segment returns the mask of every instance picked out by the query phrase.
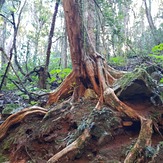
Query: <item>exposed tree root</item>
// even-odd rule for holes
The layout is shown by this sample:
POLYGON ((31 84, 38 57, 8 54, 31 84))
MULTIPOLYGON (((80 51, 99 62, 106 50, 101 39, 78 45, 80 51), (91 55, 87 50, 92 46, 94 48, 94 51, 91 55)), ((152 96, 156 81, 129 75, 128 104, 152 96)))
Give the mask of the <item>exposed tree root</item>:
POLYGON ((127 73, 128 72, 122 71, 120 71, 115 69, 107 64, 106 63, 106 68, 108 71, 108 73, 116 79, 118 79, 122 77, 123 75, 127 73))
POLYGON ((145 148, 149 146, 151 146, 151 140, 153 129, 152 130, 153 124, 152 126, 152 121, 151 119, 147 119, 141 118, 141 128, 138 139, 137 140, 137 141, 134 146, 129 153, 126 158, 124 162, 127 163, 132 163, 136 162, 137 163, 144 162, 146 161, 145 154, 145 148))
POLYGON ((140 117, 137 113, 136 111, 135 111, 131 108, 118 99, 118 98, 115 94, 113 90, 114 89, 108 88, 104 91, 104 99, 107 104, 112 107, 118 110, 119 111, 124 113, 130 117, 135 119, 139 119, 140 117))
POLYGON ((74 86, 75 82, 74 84, 75 80, 75 73, 73 72, 71 72, 62 83, 54 92, 50 93, 49 98, 47 104, 50 105, 53 103, 58 102, 58 100, 67 96, 71 94, 72 94, 73 89, 75 85, 74 86))
MULTIPOLYGON (((103 63, 103 59, 100 57, 99 57, 94 60, 98 60, 96 61, 92 60, 92 58, 89 58, 85 59, 84 63, 85 65, 85 69, 83 69, 81 77, 80 82, 82 82, 84 87, 89 87, 90 84, 93 88, 96 94, 100 97, 103 93, 103 91, 109 86, 107 85, 112 86, 115 82, 116 80, 123 76, 127 72, 119 71, 118 71, 113 68, 112 68, 105 63, 103 63)), ((59 87, 53 92, 49 94, 49 98, 47 104, 50 105, 54 103, 58 102, 58 100, 66 97, 70 95, 71 95, 74 90, 75 87, 79 87, 79 85, 76 85, 76 75, 74 71, 72 71, 65 79, 59 87)))
POLYGON ((11 126, 20 122, 27 116, 33 114, 40 114, 45 115, 47 112, 47 110, 43 108, 39 107, 32 107, 30 108, 24 109, 23 111, 16 113, 8 117, 5 121, 5 122, 0 125, 0 141, 6 136, 7 132, 11 126))
MULTIPOLYGON (((140 162, 139 158, 140 159, 146 159, 139 156, 140 152, 141 154, 145 148, 146 147, 151 145, 152 127, 152 120, 148 119, 145 118, 140 115, 134 110, 132 108, 125 104, 121 101, 119 99, 114 92, 114 91, 111 87, 118 78, 122 77, 125 72, 119 72, 104 64, 102 58, 98 57, 96 61, 96 71, 98 72, 94 72, 92 68, 89 67, 95 67, 89 63, 89 61, 86 62, 90 64, 86 66, 86 74, 89 74, 88 77, 93 87, 94 91, 98 94, 99 98, 99 100, 95 108, 100 109, 104 101, 106 105, 108 105, 117 110, 120 112, 124 113, 129 117, 133 119, 140 120, 141 122, 141 130, 137 141, 134 147, 128 155, 126 159, 125 160, 126 163, 132 163, 135 161, 140 162), (95 78, 97 79, 98 77, 99 84, 97 85, 95 78)), ((48 162, 49 163, 57 162, 58 160, 67 154, 71 152, 72 155, 76 155, 74 151, 77 149, 80 149, 84 142, 85 142, 86 138, 90 136, 88 128, 87 130, 71 144, 53 156, 48 162)), ((63 89, 65 84, 66 85, 73 82, 70 77, 69 79, 64 80, 66 81, 63 85, 58 91, 59 92, 50 96, 51 103, 57 99, 56 95, 62 96, 62 93, 65 93, 63 89), (54 98, 51 97, 53 96, 54 98)), ((74 79, 73 76, 72 79, 74 79)))
MULTIPOLYGON (((143 117, 126 105, 120 101, 115 101, 117 102, 111 105, 115 107, 121 112, 122 112, 126 113, 129 117, 136 119, 140 119, 141 123, 141 129, 137 141, 132 149, 127 156, 125 160, 125 163, 129 163, 138 162, 138 163, 143 161, 144 162, 146 158, 144 157, 145 153, 145 148, 151 145, 151 139, 153 130, 152 128, 153 124, 151 119, 148 119, 143 117), (122 110, 124 109, 125 111, 122 110)), ((83 132, 84 133, 80 136, 72 143, 56 154, 51 158, 48 161, 48 163, 53 163, 57 162, 64 157, 65 157, 66 155, 68 160, 73 158, 77 153, 77 149, 78 150, 82 149, 85 142, 89 139, 91 134, 90 133, 90 132, 88 128, 83 132), (72 158, 68 158, 69 154, 71 157, 72 158)), ((109 98, 113 96, 113 94, 110 96, 109 94, 109 98)))
MULTIPOLYGON (((88 129, 85 129, 82 135, 80 136, 72 143, 56 154, 48 160, 48 163, 55 163, 59 161, 59 159, 60 159, 66 155, 70 152, 74 153, 73 154, 74 157, 76 155, 78 151, 77 150, 81 148, 81 147, 90 136, 90 133, 88 129)), ((72 155, 71 156, 72 158, 72 155)))

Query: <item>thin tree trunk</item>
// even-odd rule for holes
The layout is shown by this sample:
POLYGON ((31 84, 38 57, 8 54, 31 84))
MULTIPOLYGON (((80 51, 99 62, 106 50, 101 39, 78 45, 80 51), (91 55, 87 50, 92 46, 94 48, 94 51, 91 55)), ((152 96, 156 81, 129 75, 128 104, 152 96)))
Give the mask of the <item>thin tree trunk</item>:
POLYGON ((157 38, 156 32, 156 28, 153 21, 151 13, 151 0, 149 0, 149 8, 147 5, 147 1, 145 0, 143 0, 145 5, 145 9, 146 15, 150 29, 151 29, 151 32, 154 38, 156 44, 159 44, 159 40, 157 38))
MULTIPOLYGON (((29 100, 32 100, 33 99, 32 95, 31 95, 23 84, 18 74, 17 73, 17 72, 14 68, 14 67, 11 62, 11 60, 4 51, 3 47, 2 49, 1 47, 0 50, 7 59, 9 63, 8 62, 9 67, 10 65, 12 69, 19 82, 19 85, 20 83, 21 87, 15 82, 14 84, 15 84, 19 90, 23 92, 29 96, 29 100)), ((4 80, 6 76, 3 76, 2 81, 4 80)), ((5 75, 7 70, 6 68, 5 75)), ((1 91, 1 86, 0 89, 1 91)))
MULTIPOLYGON (((6 21, 4 18, 3 23, 4 21, 3 25, 3 29, 1 34, 0 43, 0 47, 4 49, 5 49, 6 33, 6 21)), ((1 69, 3 69, 5 64, 6 64, 7 61, 6 60, 4 56, 2 54, 1 57, 1 66, 0 64, 1 69)))
POLYGON ((58 9, 60 1, 61 0, 56 0, 56 2, 53 16, 52 21, 52 22, 49 35, 48 41, 48 45, 46 55, 46 61, 43 73, 42 72, 42 77, 40 79, 41 86, 44 90, 46 87, 46 82, 48 75, 48 69, 50 58, 51 49, 52 45, 52 37, 53 39, 55 25, 57 13, 58 13, 58 9), (44 80, 41 80, 42 79, 44 80))
POLYGON ((1 12, 1 7, 2 9, 4 2, 5 4, 5 0, 0 0, 0 10, 1 12))
POLYGON ((14 34, 13 46, 14 50, 14 57, 15 63, 18 68, 18 69, 25 77, 25 72, 24 74, 23 70, 20 65, 18 61, 17 52, 16 42, 17 40, 17 35, 20 23, 21 15, 26 3, 26 0, 25 0, 23 5, 21 9, 19 14, 18 19, 17 26, 15 22, 15 16, 13 12, 12 15, 13 22, 14 34))
POLYGON ((13 50, 16 49, 16 40, 18 29, 20 23, 20 19, 22 12, 23 9, 26 3, 26 1, 25 1, 20 11, 18 21, 18 23, 16 27, 15 22, 14 13, 11 13, 11 15, 13 19, 12 26, 13 24, 14 30, 14 35, 13 42, 12 46, 10 50, 9 60, 4 74, 0 85, 0 90, 1 90, 3 85, 5 81, 5 79, 9 70, 10 65, 13 54, 13 50))

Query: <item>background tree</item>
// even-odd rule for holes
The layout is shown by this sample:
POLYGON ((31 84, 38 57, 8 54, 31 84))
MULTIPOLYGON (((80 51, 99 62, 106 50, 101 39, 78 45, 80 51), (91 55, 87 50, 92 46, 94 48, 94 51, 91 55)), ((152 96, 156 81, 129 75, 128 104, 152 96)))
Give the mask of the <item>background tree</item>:
POLYGON ((50 60, 50 56, 52 44, 52 40, 55 26, 56 16, 57 14, 60 1, 61 0, 57 0, 56 2, 53 16, 50 30, 49 34, 48 43, 46 54, 46 61, 45 66, 43 70, 43 71, 40 72, 40 76, 38 77, 40 77, 39 86, 40 88, 44 89, 46 88, 46 84, 48 76, 48 69, 50 60))
POLYGON ((12 7, 11 14, 12 20, 10 22, 13 26, 14 30, 12 48, 11 46, 10 52, 10 56, 9 61, 7 66, 3 77, 0 85, 0 90, 1 90, 7 74, 10 66, 10 61, 12 60, 13 52, 14 49, 15 54, 14 57, 15 55, 14 60, 15 58, 16 67, 17 65, 22 74, 24 74, 20 66, 19 65, 17 58, 17 54, 16 53, 17 53, 16 44, 16 40, 19 26, 20 22, 20 18, 22 13, 22 11, 25 5, 26 1, 24 1, 24 3, 20 10, 20 12, 18 16, 18 21, 17 25, 15 22, 14 9, 15 9, 14 6, 15 7, 13 3, 13 8, 12 7))

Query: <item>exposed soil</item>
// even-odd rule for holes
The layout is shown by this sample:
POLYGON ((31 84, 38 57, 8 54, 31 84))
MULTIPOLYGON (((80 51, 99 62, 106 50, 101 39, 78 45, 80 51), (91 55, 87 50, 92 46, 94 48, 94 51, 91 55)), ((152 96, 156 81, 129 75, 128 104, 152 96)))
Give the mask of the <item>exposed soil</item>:
MULTIPOLYGON (((1 144, 5 150, 3 151, 6 156, 9 157, 12 163, 25 163, 29 161, 41 163, 44 163, 52 156, 63 148, 64 148, 67 143, 71 142, 80 125, 83 124, 85 119, 87 119, 94 107, 97 101, 95 100, 88 100, 75 103, 73 108, 69 111, 70 106, 66 105, 67 107, 60 106, 58 109, 58 115, 52 111, 48 118, 43 120, 43 116, 38 114, 26 117, 22 122, 11 127, 9 131, 8 136, 1 144), (9 146, 12 144, 12 147, 9 146)), ((69 160, 69 155, 60 162, 77 163, 92 163, 119 162, 123 162, 127 154, 136 141, 140 130, 140 122, 136 121, 132 121, 133 124, 128 126, 123 126, 121 122, 127 121, 131 121, 124 116, 119 114, 118 112, 114 111, 115 120, 117 118, 114 125, 113 123, 109 134, 103 135, 98 137, 98 132, 94 131, 94 134, 86 147, 82 150, 83 152, 79 152, 73 160, 69 160), (124 117, 120 119, 119 117, 124 117)), ((133 100, 124 102, 131 106, 140 113, 148 115, 152 110, 151 104, 147 101, 139 100, 141 101, 131 101, 133 100)), ((162 139, 160 135, 156 132, 154 132, 152 140, 152 145, 155 149, 156 146, 162 139)), ((159 163, 163 162, 162 155, 159 162, 159 160, 156 161, 159 163)), ((96 128, 101 131, 100 124, 100 120, 98 121, 100 125, 96 128)), ((101 118, 102 124, 104 119, 101 118)), ((113 117, 108 117, 108 119, 113 118, 113 117)), ((109 132, 106 128, 106 132, 109 132)))

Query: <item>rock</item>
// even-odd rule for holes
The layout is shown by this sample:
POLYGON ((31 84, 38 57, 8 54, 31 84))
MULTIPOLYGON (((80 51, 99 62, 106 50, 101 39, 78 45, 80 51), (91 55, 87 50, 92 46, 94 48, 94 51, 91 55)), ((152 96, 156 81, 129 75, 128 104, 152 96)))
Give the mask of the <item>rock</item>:
POLYGON ((154 71, 152 74, 151 72, 151 76, 158 84, 163 76, 160 71, 154 71))
POLYGON ((97 98, 97 94, 95 93, 93 89, 86 89, 86 91, 84 93, 84 98, 87 99, 96 99, 97 98))
POLYGON ((159 86, 157 82, 156 83, 156 79, 158 80, 160 79, 159 74, 155 73, 157 72, 155 70, 152 76, 156 78, 154 79, 152 78, 150 74, 147 73, 146 69, 144 69, 140 67, 140 68, 135 69, 132 73, 129 73, 123 76, 115 85, 116 89, 114 89, 117 96, 122 100, 138 99, 140 100, 145 99, 143 98, 150 99, 152 96, 152 103, 160 104, 162 103, 161 94, 160 90, 158 88, 159 86))
POLYGON ((3 107, 4 101, 5 100, 0 100, 0 108, 3 107))

